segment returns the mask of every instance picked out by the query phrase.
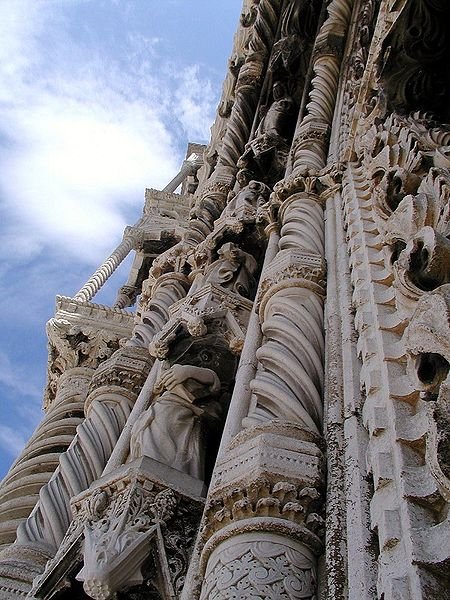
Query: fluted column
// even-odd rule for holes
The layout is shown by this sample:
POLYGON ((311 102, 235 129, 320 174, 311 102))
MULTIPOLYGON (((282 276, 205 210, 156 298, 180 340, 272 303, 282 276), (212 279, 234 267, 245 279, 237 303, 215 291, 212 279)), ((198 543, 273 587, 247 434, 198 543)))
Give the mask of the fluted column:
POLYGON ((47 483, 58 465, 58 459, 71 443, 76 433, 76 427, 84 420, 84 406, 93 369, 82 367, 75 367, 65 372, 58 381, 56 395, 47 413, 2 482, 0 489, 0 546, 5 547, 15 540, 17 527, 29 516, 38 499, 39 490, 47 483))

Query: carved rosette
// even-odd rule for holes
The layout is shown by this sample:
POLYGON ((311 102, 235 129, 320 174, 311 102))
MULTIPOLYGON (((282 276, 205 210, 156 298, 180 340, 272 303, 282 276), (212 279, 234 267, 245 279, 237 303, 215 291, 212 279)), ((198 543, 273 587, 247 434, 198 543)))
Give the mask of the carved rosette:
POLYGON ((108 403, 114 404, 116 394, 118 403, 122 403, 124 398, 130 405, 135 400, 143 385, 153 362, 145 349, 137 347, 122 347, 107 361, 100 366, 96 371, 92 379, 89 393, 86 404, 86 412, 88 416, 90 407, 94 400, 102 401, 103 396, 108 403))

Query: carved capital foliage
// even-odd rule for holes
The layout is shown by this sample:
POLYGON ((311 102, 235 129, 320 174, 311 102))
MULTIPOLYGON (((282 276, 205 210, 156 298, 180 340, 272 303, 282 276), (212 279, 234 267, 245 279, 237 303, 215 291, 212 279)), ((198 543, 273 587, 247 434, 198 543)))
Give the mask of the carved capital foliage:
POLYGON ((170 469, 159 473, 157 477, 151 474, 161 466, 147 458, 129 464, 72 500, 74 518, 60 549, 54 559, 48 563, 44 575, 36 582, 33 591, 38 598, 43 597, 51 582, 67 568, 65 557, 69 555, 74 563, 84 565, 76 577, 83 585, 85 592, 94 600, 107 600, 115 597, 117 593, 131 587, 140 592, 158 588, 163 597, 177 598, 182 587, 190 558, 191 548, 203 507, 203 500, 195 495, 197 490, 191 478, 180 476, 173 486, 163 482, 170 473, 170 469), (183 486, 191 491, 181 491, 183 486))
POLYGON ((49 357, 47 373, 47 387, 43 406, 48 407, 52 402, 56 393, 60 376, 69 369, 77 367, 84 367, 90 369, 96 369, 98 365, 110 357, 120 346, 120 334, 110 330, 96 328, 92 325, 71 322, 62 318, 53 318, 47 324, 47 332, 49 347, 49 357))
POLYGON ((236 532, 241 523, 244 531, 252 527, 246 520, 259 518, 285 520, 295 524, 297 536, 315 552, 319 552, 321 547, 320 539, 323 533, 323 500, 322 496, 324 460, 319 446, 323 445, 320 438, 301 427, 288 422, 273 421, 265 424, 243 430, 232 442, 225 457, 216 466, 205 512, 205 520, 201 535, 204 542, 225 528, 230 528, 236 532))
POLYGON ((105 388, 120 388, 129 395, 132 400, 138 395, 143 385, 151 367, 153 360, 146 349, 134 347, 122 347, 111 358, 100 366, 96 371, 92 379, 88 399, 88 406, 97 396, 105 393, 105 388))
POLYGON ((296 172, 286 179, 281 181, 274 186, 274 195, 280 205, 285 200, 294 194, 301 193, 309 194, 314 198, 319 195, 323 188, 321 184, 318 172, 314 170, 306 169, 302 172, 296 172))
POLYGON ((200 534, 204 547, 200 563, 201 574, 206 570, 201 598, 215 597, 224 599, 237 588, 250 596, 285 598, 312 598, 315 592, 316 557, 322 551, 323 519, 323 455, 317 444, 322 445, 319 437, 293 423, 273 421, 264 425, 244 430, 231 442, 226 454, 216 466, 205 512, 204 525, 200 534), (246 565, 255 567, 256 571, 244 569, 239 571, 235 559, 246 565), (299 563, 295 557, 297 550, 304 557, 299 563), (259 558, 263 563, 257 565, 259 558))
POLYGON ((193 498, 153 480, 151 475, 145 473, 138 466, 138 474, 130 472, 97 488, 81 502, 79 511, 86 513, 84 532, 84 567, 77 577, 82 582, 87 593, 96 600, 105 600, 113 596, 119 590, 143 583, 144 578, 155 584, 171 597, 176 597, 182 588, 188 565, 190 550, 199 521, 203 504, 202 500, 193 498), (149 563, 149 553, 151 566, 143 572, 144 563, 149 563))
POLYGON ((310 289, 321 296, 325 296, 326 263, 322 256, 291 249, 280 251, 264 272, 262 280, 260 284, 257 300, 257 306, 261 313, 261 317, 263 320, 265 306, 271 296, 272 296, 282 289, 292 287, 306 287, 310 289))

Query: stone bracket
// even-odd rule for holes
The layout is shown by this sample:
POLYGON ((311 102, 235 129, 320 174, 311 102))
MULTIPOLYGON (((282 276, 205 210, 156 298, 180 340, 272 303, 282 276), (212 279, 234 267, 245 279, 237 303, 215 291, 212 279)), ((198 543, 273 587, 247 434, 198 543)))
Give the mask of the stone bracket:
POLYGON ((207 284, 188 297, 174 304, 170 309, 171 320, 154 338, 150 348, 150 353, 160 359, 164 359, 168 355, 171 342, 174 341, 181 327, 194 337, 202 337, 207 334, 213 323, 219 320, 224 324, 222 333, 232 352, 237 353, 241 351, 245 337, 247 324, 252 306, 252 302, 217 285, 207 284))

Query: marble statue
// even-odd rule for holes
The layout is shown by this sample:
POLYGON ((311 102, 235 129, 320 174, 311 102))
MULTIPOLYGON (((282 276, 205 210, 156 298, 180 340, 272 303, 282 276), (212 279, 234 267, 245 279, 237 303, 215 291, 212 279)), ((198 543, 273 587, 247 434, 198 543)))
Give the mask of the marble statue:
POLYGON ((220 381, 215 372, 210 369, 187 365, 175 364, 163 373, 157 387, 158 392, 164 390, 153 402, 133 428, 130 445, 130 458, 134 459, 146 455, 198 479, 204 479, 204 450, 202 440, 202 417, 207 415, 213 418, 220 418, 220 405, 214 398, 220 390, 220 381))
POLYGON ((247 298, 254 286, 254 275, 257 269, 257 263, 253 256, 242 250, 234 243, 228 242, 221 247, 218 251, 219 258, 208 267, 205 273, 205 282, 217 284, 247 298))
POLYGON ((235 195, 230 195, 228 203, 224 211, 224 216, 229 217, 239 216, 254 215, 256 214, 256 209, 268 200, 269 192, 269 188, 265 184, 254 180, 252 180, 235 195))

